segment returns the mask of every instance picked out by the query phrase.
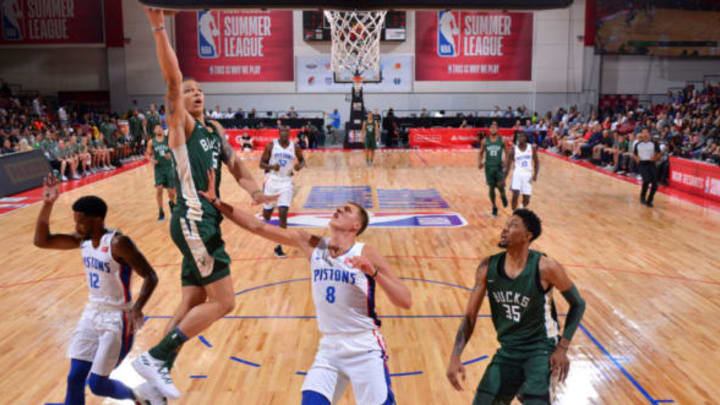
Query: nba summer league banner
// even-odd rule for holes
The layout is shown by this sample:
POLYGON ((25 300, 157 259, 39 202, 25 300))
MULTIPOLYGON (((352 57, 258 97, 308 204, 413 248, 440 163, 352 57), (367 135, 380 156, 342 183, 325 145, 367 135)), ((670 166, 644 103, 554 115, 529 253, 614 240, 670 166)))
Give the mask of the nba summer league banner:
POLYGON ((0 14, 1 26, 0 45, 76 44, 95 44, 104 42, 103 27, 103 15, 102 2, 97 0, 0 0, 0 14))
POLYGON ((177 53, 181 69, 184 75, 192 77, 201 82, 244 82, 267 81, 293 81, 293 26, 292 11, 260 11, 256 12, 227 10, 229 11, 203 11, 179 13, 176 17, 177 53))
POLYGON ((533 26, 533 13, 507 13, 464 11, 416 11, 416 80, 422 81, 531 81, 533 26))

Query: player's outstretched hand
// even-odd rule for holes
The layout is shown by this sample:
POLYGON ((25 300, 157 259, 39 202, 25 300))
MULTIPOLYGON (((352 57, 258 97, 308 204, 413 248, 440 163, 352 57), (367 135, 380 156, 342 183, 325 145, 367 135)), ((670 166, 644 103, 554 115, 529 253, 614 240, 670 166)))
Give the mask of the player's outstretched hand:
POLYGON ((207 170, 208 186, 207 190, 203 191, 204 190, 198 190, 198 193, 209 201, 214 201, 217 197, 214 185, 216 180, 215 171, 214 169, 207 170))
POLYGON ((60 194, 58 178, 54 174, 50 173, 47 177, 43 179, 43 192, 42 190, 43 201, 46 203, 52 204, 56 201, 60 194))
POLYGON ((363 256, 355 256, 347 260, 347 264, 348 262, 352 267, 360 269, 364 273, 371 276, 375 274, 375 269, 371 262, 367 258, 363 256))
POLYGON ((160 9, 143 6, 146 14, 152 27, 159 27, 164 25, 164 10, 160 9))
POLYGON ((567 348, 557 347, 554 353, 551 355, 550 360, 551 374, 557 378, 560 383, 564 382, 567 377, 569 372, 569 368, 570 364, 567 355, 567 348))
POLYGON ((267 195, 263 193, 258 191, 251 194, 251 196, 253 200, 253 205, 257 205, 276 201, 279 197, 279 195, 267 195))
POLYGON ((464 382, 466 377, 465 369, 460 360, 459 356, 452 356, 450 362, 446 375, 451 384, 456 390, 460 391, 464 390, 460 382, 460 381, 464 382), (459 373, 460 379, 457 378, 459 373))

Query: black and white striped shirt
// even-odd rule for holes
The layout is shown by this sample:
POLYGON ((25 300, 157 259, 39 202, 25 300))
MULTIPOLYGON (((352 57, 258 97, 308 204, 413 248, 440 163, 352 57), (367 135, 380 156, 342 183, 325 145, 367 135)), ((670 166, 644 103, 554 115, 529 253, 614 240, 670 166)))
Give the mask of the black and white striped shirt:
POLYGON ((655 154, 660 153, 659 147, 657 143, 650 141, 644 141, 636 143, 634 150, 634 154, 639 157, 640 162, 648 162, 652 161, 655 154))

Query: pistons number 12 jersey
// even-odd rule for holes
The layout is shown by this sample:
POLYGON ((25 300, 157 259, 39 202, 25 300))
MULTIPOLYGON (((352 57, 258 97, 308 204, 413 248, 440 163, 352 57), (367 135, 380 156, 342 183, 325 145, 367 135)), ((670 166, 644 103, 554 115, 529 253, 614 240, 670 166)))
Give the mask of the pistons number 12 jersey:
POLYGON ((355 243, 347 252, 335 258, 331 257, 328 247, 330 239, 324 238, 314 250, 310 259, 311 267, 312 292, 317 314, 318 327, 321 333, 325 334, 344 333, 355 333, 379 329, 380 323, 375 312, 375 280, 358 269, 352 267, 345 261, 351 258, 362 254, 364 243, 355 243))
POLYGON ((89 302, 121 309, 129 309, 131 305, 130 284, 132 270, 128 265, 119 263, 113 258, 111 242, 117 231, 108 229, 102 237, 98 246, 94 248, 92 240, 84 240, 81 245, 83 262, 85 267, 89 289, 89 302))

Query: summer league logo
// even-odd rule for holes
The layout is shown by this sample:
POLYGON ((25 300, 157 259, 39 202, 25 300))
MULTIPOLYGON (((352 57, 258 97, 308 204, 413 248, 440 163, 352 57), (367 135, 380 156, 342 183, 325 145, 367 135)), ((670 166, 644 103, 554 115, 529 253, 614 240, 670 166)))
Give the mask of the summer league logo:
POLYGON ((220 54, 220 42, 219 38, 220 34, 216 18, 211 11, 206 10, 197 12, 198 54, 199 58, 211 59, 218 58, 220 54))
POLYGON ((2 4, 1 13, 2 11, 2 35, 3 39, 11 41, 18 41, 23 39, 22 30, 20 24, 20 22, 23 17, 22 7, 18 0, 0 0, 2 4))
POLYGON ((460 41, 460 31, 458 22, 459 18, 457 12, 449 11, 439 11, 437 14, 437 52, 440 57, 457 57, 459 53, 458 49, 460 41))

